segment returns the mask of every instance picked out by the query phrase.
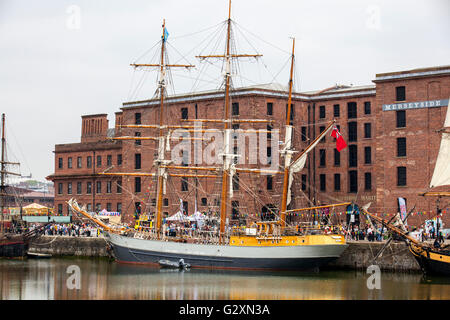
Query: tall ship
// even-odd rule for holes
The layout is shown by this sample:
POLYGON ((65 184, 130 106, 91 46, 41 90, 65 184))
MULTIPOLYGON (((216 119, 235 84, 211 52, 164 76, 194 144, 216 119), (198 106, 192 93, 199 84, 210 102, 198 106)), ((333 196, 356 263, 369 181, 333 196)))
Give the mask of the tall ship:
POLYGON ((13 227, 11 217, 7 209, 7 198, 17 196, 7 184, 7 177, 10 175, 20 176, 19 173, 8 171, 10 166, 18 166, 19 162, 13 162, 7 161, 6 156, 5 119, 5 114, 2 114, 1 121, 1 126, 2 130, 1 137, 1 158, 0 163, 1 167, 0 176, 0 208, 1 212, 0 219, 0 257, 9 258, 25 258, 27 255, 29 244, 32 239, 39 235, 42 228, 37 228, 33 230, 25 232, 24 230, 15 230, 13 227))
MULTIPOLYGON (((296 209, 289 208, 292 184, 296 173, 301 171, 305 165, 308 154, 328 133, 339 140, 339 133, 333 120, 302 152, 296 153, 292 146, 293 126, 291 122, 295 43, 292 39, 292 47, 286 121, 284 125, 285 134, 280 153, 285 160, 275 169, 244 167, 236 161, 237 156, 232 149, 234 142, 234 124, 270 124, 270 119, 236 119, 232 117, 231 93, 232 89, 232 59, 255 57, 259 55, 241 54, 233 52, 233 43, 231 37, 231 2, 230 0, 226 25, 226 42, 224 54, 202 55, 197 58, 204 60, 211 58, 222 59, 224 63, 223 86, 224 90, 223 119, 185 119, 182 125, 169 125, 165 116, 165 99, 167 95, 167 69, 177 67, 191 68, 193 65, 180 65, 166 63, 166 42, 168 34, 164 21, 162 27, 160 60, 158 64, 133 64, 134 67, 156 67, 159 71, 158 91, 159 107, 159 122, 151 124, 121 125, 127 128, 150 128, 155 130, 156 137, 121 137, 113 139, 147 139, 157 141, 156 154, 153 164, 154 171, 147 173, 133 173, 105 171, 101 175, 140 176, 149 176, 154 178, 156 188, 155 211, 143 224, 147 223, 147 228, 142 228, 122 230, 113 228, 94 218, 73 198, 68 202, 72 211, 90 219, 102 227, 107 241, 117 262, 158 265, 162 261, 178 261, 182 259, 193 268, 245 269, 266 270, 294 270, 317 269, 338 258, 347 247, 344 235, 338 227, 327 224, 291 225, 286 218, 289 213, 304 210, 317 210, 349 204, 338 204, 296 209), (200 228, 193 233, 185 233, 174 236, 169 228, 170 221, 187 221, 192 218, 199 225, 199 220, 206 219, 197 210, 191 218, 183 215, 182 204, 179 212, 167 219, 163 219, 163 198, 170 186, 168 177, 193 177, 197 179, 215 178, 220 188, 219 212, 216 227, 204 232, 200 228), (258 215, 258 220, 249 222, 244 225, 231 227, 228 223, 233 207, 231 199, 233 195, 233 185, 239 173, 258 175, 277 174, 284 176, 278 207, 269 207, 264 215, 258 215), (170 152, 171 130, 182 129, 192 133, 209 131, 219 133, 223 138, 223 142, 220 146, 220 166, 198 165, 192 166, 188 164, 176 165, 173 160, 167 156, 170 152)), ((257 201, 258 194, 251 195, 257 201)))

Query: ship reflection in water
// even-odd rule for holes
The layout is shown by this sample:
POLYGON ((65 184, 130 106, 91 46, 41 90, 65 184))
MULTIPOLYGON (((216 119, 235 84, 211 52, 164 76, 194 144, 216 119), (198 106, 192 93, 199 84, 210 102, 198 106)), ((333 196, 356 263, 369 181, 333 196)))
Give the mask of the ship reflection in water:
POLYGON ((0 260, 0 300, 59 300, 63 299, 104 300, 110 299, 137 300, 231 300, 235 299, 250 300, 256 299, 261 300, 269 299, 280 300, 344 300, 357 299, 408 300, 412 299, 429 300, 450 299, 450 283, 447 279, 435 278, 423 279, 422 274, 381 273, 381 289, 368 290, 367 281, 370 275, 363 272, 347 271, 322 271, 318 273, 242 272, 234 271, 224 272, 220 271, 192 270, 182 272, 134 265, 123 265, 103 260, 73 259, 50 259, 48 260, 30 260, 26 261, 0 260), (80 289, 70 289, 67 287, 76 284, 73 271, 67 272, 70 265, 78 266, 81 272, 80 289))

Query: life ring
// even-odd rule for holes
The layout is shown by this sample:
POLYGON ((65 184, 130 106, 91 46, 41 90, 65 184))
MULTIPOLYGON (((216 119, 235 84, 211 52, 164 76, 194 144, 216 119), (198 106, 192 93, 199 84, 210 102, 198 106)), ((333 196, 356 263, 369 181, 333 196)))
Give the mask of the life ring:
POLYGON ((331 234, 331 229, 327 226, 324 231, 325 231, 325 234, 331 234))

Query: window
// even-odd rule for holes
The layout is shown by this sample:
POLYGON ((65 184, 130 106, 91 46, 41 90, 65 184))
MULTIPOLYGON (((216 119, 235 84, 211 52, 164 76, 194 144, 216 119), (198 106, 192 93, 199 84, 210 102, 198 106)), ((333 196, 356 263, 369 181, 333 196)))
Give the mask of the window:
POLYGON ((233 190, 235 191, 239 190, 239 175, 240 174, 236 173, 233 175, 233 179, 232 186, 233 190))
POLYGON ((101 205, 102 204, 98 203, 96 205, 96 212, 100 212, 101 210, 101 205))
POLYGON ((207 198, 203 198, 205 197, 201 198, 201 205, 203 206, 207 206, 207 198))
POLYGON ((63 211, 63 205, 62 204, 58 204, 58 214, 61 215, 62 215, 63 211))
POLYGON ((186 120, 188 119, 188 108, 181 108, 181 119, 186 120))
POLYGON ((72 193, 72 184, 70 181, 67 185, 67 194, 71 195, 72 193))
POLYGON ((239 103, 235 103, 237 102, 233 103, 232 104, 232 115, 234 116, 238 116, 239 114, 239 103))
POLYGON ((117 183, 117 188, 116 192, 120 194, 122 191, 122 180, 118 180, 117 183))
POLYGON ((90 212, 92 211, 92 205, 93 204, 89 203, 87 205, 87 211, 90 212))
POLYGON ((163 206, 168 207, 169 205, 169 199, 168 198, 164 198, 163 201, 163 206))
POLYGON ((326 110, 324 105, 323 105, 319 107, 319 118, 321 118, 322 119, 326 117, 326 110))
POLYGON ((333 104, 333 111, 334 117, 340 117, 340 106, 339 104, 335 104, 334 106, 333 104))
POLYGON ((183 150, 182 153, 182 165, 184 166, 188 166, 190 161, 189 155, 189 151, 187 150, 183 150))
POLYGON ((272 125, 267 125, 267 132, 268 130, 267 135, 267 139, 271 139, 271 132, 273 128, 272 129, 272 125))
POLYGON ((141 154, 137 154, 139 153, 135 154, 135 169, 141 169, 141 154))
POLYGON ((118 154, 117 157, 117 164, 118 166, 122 165, 122 154, 118 154))
POLYGON ((112 193, 112 181, 107 181, 106 186, 106 193, 112 193))
POLYGON ((324 174, 320 174, 319 179, 320 177, 320 191, 326 191, 326 175, 324 174))
POLYGON ((122 203, 117 203, 117 212, 121 213, 122 209, 122 203))
POLYGON ((88 156, 87 159, 87 168, 91 168, 92 166, 92 156, 88 156))
POLYGON ((63 158, 58 158, 58 168, 61 169, 63 168, 63 158))
POLYGON ((357 140, 357 122, 349 122, 348 125, 348 141, 351 142, 356 142, 357 140))
POLYGON ((371 190, 372 188, 371 178, 371 174, 370 172, 366 172, 365 175, 365 190, 371 190))
POLYGON ((77 182, 77 194, 82 194, 82 182, 77 182))
POLYGON ((77 157, 77 168, 82 168, 82 157, 77 157))
POLYGON ((349 192, 354 193, 356 193, 358 188, 357 177, 357 171, 353 170, 351 171, 349 171, 349 192))
POLYGON ((106 206, 106 210, 109 212, 113 211, 112 210, 112 204, 111 203, 107 203, 106 206))
POLYGON ((305 127, 301 127, 301 141, 306 141, 307 139, 307 128, 305 127))
POLYGON ((273 190, 273 176, 269 176, 269 174, 266 178, 266 186, 267 190, 273 190))
POLYGON ((353 118, 357 118, 357 106, 356 102, 350 102, 347 104, 348 112, 348 117, 349 119, 353 118))
POLYGON ((100 194, 101 192, 101 187, 102 185, 101 181, 97 181, 96 184, 96 193, 100 194))
POLYGON ((231 219, 235 220, 239 219, 239 201, 232 201, 232 215, 231 219))
POLYGON ((320 158, 319 165, 321 167, 325 167, 326 165, 326 150, 324 149, 320 149, 319 152, 319 160, 320 158))
MULTIPOLYGON (((294 113, 294 106, 295 105, 291 104, 290 122, 290 125, 293 125, 294 113)), ((287 120, 288 105, 287 103, 286 106, 286 118, 287 120)))
POLYGON ((335 147, 334 152, 334 165, 336 166, 340 166, 340 153, 335 147))
POLYGON ((367 115, 371 114, 371 103, 370 101, 366 101, 365 103, 364 101, 364 113, 367 115))
POLYGON ((87 182, 86 187, 86 192, 87 194, 91 194, 92 192, 92 182, 87 182))
POLYGON ((141 177, 135 177, 135 193, 137 193, 141 192, 141 177))
MULTIPOLYGON (((141 144, 141 140, 139 139, 135 139, 135 144, 136 146, 140 146, 141 144)), ((141 137, 141 132, 135 132, 135 137, 141 137)))
MULTIPOLYGON (((325 126, 320 126, 319 129, 320 133, 321 133, 325 130, 325 126)), ((320 142, 323 143, 324 143, 326 139, 326 135, 324 136, 323 137, 320 142)))
POLYGON ((233 162, 234 164, 238 164, 238 156, 237 158, 238 152, 238 148, 239 147, 235 146, 233 148, 233 154, 237 156, 234 156, 233 158, 233 162))
POLYGON ((155 207, 156 205, 156 198, 152 198, 151 201, 151 206, 155 207))
POLYGON ((62 194, 63 192, 63 184, 62 183, 58 183, 58 194, 62 194))
POLYGON ((304 192, 306 189, 306 187, 307 175, 303 174, 301 176, 301 188, 304 192))
POLYGON ((135 124, 139 125, 140 123, 141 125, 141 113, 135 113, 135 124))
POLYGON ((271 147, 267 147, 267 152, 266 150, 268 164, 271 164, 272 163, 271 158, 272 160, 272 149, 271 147))
POLYGON ((97 164, 96 162, 97 166, 97 167, 101 167, 102 163, 101 165, 102 161, 102 158, 99 154, 97 157, 97 164))
POLYGON ((405 86, 398 86, 400 87, 396 87, 396 101, 405 101, 406 99, 406 93, 405 86))
POLYGON ((68 168, 72 168, 72 159, 70 156, 68 159, 68 168))
POLYGON ((397 128, 401 128, 406 127, 406 111, 404 110, 400 110, 396 111, 396 120, 397 128))
POLYGON ((372 162, 371 152, 371 148, 372 147, 368 146, 364 148, 364 152, 365 164, 371 164, 372 162))
POLYGON ((365 123, 364 126, 364 138, 371 138, 371 123, 365 123))
POLYGON ((112 155, 107 155, 107 166, 112 166, 112 155))
POLYGON ((400 137, 402 138, 397 138, 397 157, 405 157, 406 155, 406 137, 400 137))
POLYGON ((188 178, 186 177, 182 177, 181 180, 181 191, 188 191, 188 178))
POLYGON ((397 186, 406 186, 407 182, 406 169, 406 167, 397 167, 397 186))
POLYGON ((357 146, 355 145, 350 145, 349 148, 349 167, 356 167, 357 165, 357 146))
POLYGON ((341 189, 341 183, 340 174, 338 173, 336 174, 334 174, 334 190, 336 191, 340 191, 341 189))
POLYGON ((139 202, 135 202, 135 212, 138 216, 141 212, 141 203, 139 202))
POLYGON ((273 115, 273 103, 267 103, 267 115, 273 115))

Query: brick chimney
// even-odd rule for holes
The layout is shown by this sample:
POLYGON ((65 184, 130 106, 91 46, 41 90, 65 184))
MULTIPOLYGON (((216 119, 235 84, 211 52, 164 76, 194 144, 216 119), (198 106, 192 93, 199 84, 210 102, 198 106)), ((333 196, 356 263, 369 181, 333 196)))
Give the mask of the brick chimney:
POLYGON ((105 140, 107 136, 108 126, 107 114, 97 114, 93 115, 82 115, 82 128, 81 141, 82 143, 87 142, 93 142, 105 140))

